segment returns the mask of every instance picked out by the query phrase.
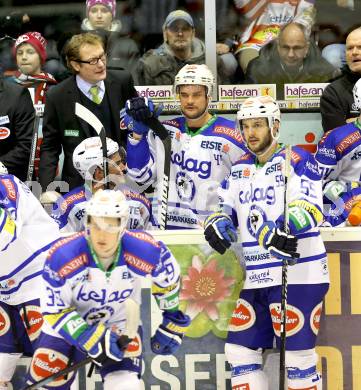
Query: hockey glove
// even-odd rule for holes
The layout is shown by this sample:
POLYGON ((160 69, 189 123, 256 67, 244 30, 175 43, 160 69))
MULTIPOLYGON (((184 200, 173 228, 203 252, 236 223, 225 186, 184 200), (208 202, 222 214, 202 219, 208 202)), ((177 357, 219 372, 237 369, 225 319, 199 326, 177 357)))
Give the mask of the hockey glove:
POLYGON ((150 128, 143 123, 132 118, 130 115, 126 114, 124 117, 124 123, 128 129, 128 131, 133 132, 140 135, 145 135, 148 133, 149 129, 150 128))
POLYGON ((295 263, 300 256, 297 252, 297 243, 298 239, 294 236, 286 233, 277 227, 274 222, 267 221, 259 228, 256 234, 257 239, 260 245, 269 251, 271 255, 276 257, 282 259, 288 260, 290 265, 295 263))
POLYGON ((80 335, 77 340, 79 347, 90 356, 97 365, 102 365, 106 362, 111 362, 122 361, 124 354, 124 352, 118 344, 119 336, 108 328, 107 330, 103 324, 98 324, 90 327, 80 335))
POLYGON ((230 247, 232 242, 237 242, 237 231, 233 224, 232 220, 228 215, 223 213, 218 212, 211 215, 206 219, 204 224, 205 230, 204 229, 205 238, 208 242, 211 247, 221 254, 224 254, 226 250, 230 247))
POLYGON ((126 101, 126 113, 137 121, 144 121, 149 118, 153 117, 157 118, 160 114, 163 106, 156 108, 152 100, 147 98, 140 97, 136 97, 126 101))
POLYGON ((179 348, 182 342, 183 337, 186 332, 191 321, 189 316, 185 315, 182 311, 168 312, 170 311, 163 311, 163 321, 152 338, 151 339, 151 348, 154 353, 162 355, 167 355, 175 353, 179 348))

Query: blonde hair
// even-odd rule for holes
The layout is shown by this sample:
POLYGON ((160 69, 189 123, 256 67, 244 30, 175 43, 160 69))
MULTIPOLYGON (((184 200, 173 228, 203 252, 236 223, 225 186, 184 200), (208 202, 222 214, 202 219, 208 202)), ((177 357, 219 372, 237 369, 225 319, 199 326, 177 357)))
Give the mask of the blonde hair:
POLYGON ((83 33, 79 34, 72 36, 72 37, 67 44, 65 49, 65 53, 67 66, 73 73, 77 73, 71 64, 71 61, 76 61, 80 60, 80 48, 86 44, 95 46, 99 45, 104 48, 104 42, 101 37, 93 33, 83 33))

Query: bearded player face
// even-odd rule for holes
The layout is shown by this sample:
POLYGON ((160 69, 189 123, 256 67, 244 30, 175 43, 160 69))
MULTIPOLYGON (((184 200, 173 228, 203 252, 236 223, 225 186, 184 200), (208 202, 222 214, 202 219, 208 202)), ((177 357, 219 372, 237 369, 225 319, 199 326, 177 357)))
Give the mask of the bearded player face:
POLYGON ((188 119, 197 119, 203 115, 207 111, 208 105, 208 99, 206 91, 206 87, 202 85, 181 85, 179 88, 179 95, 181 110, 184 116, 188 119))

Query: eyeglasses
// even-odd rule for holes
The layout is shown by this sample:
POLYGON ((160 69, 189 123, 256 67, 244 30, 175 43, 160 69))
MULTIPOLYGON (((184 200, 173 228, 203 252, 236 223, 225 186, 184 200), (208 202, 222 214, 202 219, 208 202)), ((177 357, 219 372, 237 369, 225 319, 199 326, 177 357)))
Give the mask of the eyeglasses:
POLYGON ((75 60, 75 62, 81 63, 85 63, 91 65, 97 65, 101 60, 104 64, 106 62, 107 58, 105 54, 104 54, 99 57, 91 59, 86 61, 87 60, 75 60))

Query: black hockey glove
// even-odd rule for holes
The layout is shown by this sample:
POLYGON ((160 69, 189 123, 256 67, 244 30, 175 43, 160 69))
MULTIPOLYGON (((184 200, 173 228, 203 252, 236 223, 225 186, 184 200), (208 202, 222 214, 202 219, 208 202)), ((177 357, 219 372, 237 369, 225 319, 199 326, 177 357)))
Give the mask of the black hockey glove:
POLYGON ((232 220, 228 215, 223 213, 218 212, 211 215, 205 220, 204 225, 205 231, 204 229, 205 238, 208 242, 211 247, 221 254, 224 254, 226 250, 230 247, 232 242, 237 242, 237 231, 233 224, 232 220))
POLYGON ((295 264, 300 256, 297 252, 298 239, 295 236, 288 234, 277 227, 274 222, 266 221, 258 230, 256 234, 257 239, 260 245, 269 251, 271 255, 276 257, 282 259, 288 260, 289 264, 291 265, 295 264))

